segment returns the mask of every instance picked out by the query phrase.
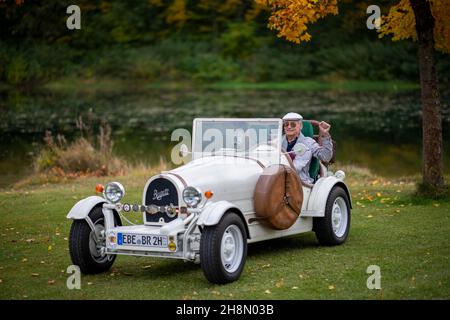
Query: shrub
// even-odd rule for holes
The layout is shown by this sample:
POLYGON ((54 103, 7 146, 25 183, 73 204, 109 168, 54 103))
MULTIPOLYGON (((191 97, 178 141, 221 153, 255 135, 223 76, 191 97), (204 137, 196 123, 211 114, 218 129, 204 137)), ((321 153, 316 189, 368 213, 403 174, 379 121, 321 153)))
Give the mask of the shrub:
POLYGON ((97 137, 97 144, 93 143, 92 138, 79 137, 73 143, 68 143, 62 135, 57 135, 56 142, 50 131, 46 131, 45 142, 45 146, 39 153, 35 160, 35 169, 36 173, 45 173, 49 175, 68 176, 94 175, 98 176, 102 176, 123 174, 127 171, 127 166, 125 162, 112 154, 113 143, 111 139, 111 128, 107 125, 100 126, 100 132, 97 137))
POLYGON ((250 22, 239 22, 235 23, 230 23, 227 31, 222 34, 219 39, 219 43, 221 47, 221 51, 224 56, 230 56, 234 58, 245 58, 249 56, 253 51, 261 45, 261 39, 257 38, 255 32, 255 24, 250 22))
POLYGON ((11 84, 16 85, 23 83, 27 78, 27 66, 26 62, 24 58, 20 56, 15 56, 17 57, 12 58, 8 66, 7 65, 6 74, 7 82, 11 84))

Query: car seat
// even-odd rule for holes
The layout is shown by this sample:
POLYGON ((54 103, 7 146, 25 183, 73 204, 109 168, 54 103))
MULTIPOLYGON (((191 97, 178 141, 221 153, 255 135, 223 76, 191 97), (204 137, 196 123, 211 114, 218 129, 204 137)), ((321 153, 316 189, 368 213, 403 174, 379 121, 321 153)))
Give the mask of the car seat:
MULTIPOLYGON (((309 170, 309 174, 311 178, 315 181, 316 181, 320 171, 320 161, 316 157, 312 157, 309 170)), ((309 137, 314 139, 314 132, 313 125, 308 121, 303 121, 303 127, 301 131, 302 133, 305 137, 309 137)))

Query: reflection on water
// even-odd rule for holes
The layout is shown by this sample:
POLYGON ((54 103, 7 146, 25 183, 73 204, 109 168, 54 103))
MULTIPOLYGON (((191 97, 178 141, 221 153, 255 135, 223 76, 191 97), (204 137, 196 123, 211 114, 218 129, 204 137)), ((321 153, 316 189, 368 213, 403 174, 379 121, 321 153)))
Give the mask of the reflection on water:
MULTIPOLYGON (((421 111, 419 90, 396 93, 322 91, 318 92, 290 91, 236 90, 175 90, 159 89, 142 92, 84 93, 65 94, 50 92, 43 92, 28 94, 13 92, 0 92, 0 187, 7 185, 25 175, 31 170, 31 158, 42 145, 45 130, 63 134, 70 139, 79 134, 74 121, 81 114, 85 120, 94 115, 94 124, 98 125, 103 118, 112 126, 115 152, 132 162, 158 163, 161 158, 170 159, 170 151, 175 142, 170 142, 170 133, 177 128, 191 128, 194 117, 279 117, 290 111, 300 112, 306 119, 326 120, 332 124, 332 134, 337 143, 337 159, 341 162, 365 166, 378 174, 399 176, 420 173, 421 167, 421 111)), ((449 172, 449 151, 448 147, 450 116, 450 92, 442 93, 446 172, 449 172)))

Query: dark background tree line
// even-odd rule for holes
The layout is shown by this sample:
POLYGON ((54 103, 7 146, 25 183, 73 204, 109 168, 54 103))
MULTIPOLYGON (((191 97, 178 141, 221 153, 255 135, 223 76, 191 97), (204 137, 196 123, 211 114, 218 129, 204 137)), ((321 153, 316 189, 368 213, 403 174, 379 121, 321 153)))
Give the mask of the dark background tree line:
MULTIPOLYGON (((11 86, 30 86, 64 78, 117 78, 157 82, 178 81, 206 82, 211 81, 282 81, 296 79, 313 79, 336 81, 348 79, 365 80, 395 80, 418 81, 417 55, 415 46, 408 42, 393 43, 386 39, 379 39, 376 31, 366 29, 366 1, 344 1, 339 4, 340 14, 323 20, 319 24, 312 26, 312 42, 300 45, 290 44, 274 36, 274 32, 267 28, 267 19, 270 13, 251 0, 137 0, 128 2, 117 0, 90 1, 84 0, 74 1, 42 0, 38 1, 16 0, 0 0, 0 82, 11 86), (66 7, 75 3, 81 7, 81 30, 67 30, 66 25, 66 7)), ((450 78, 450 62, 438 54, 438 72, 442 83, 448 83, 450 78)), ((378 3, 385 11, 389 6, 389 1, 382 0, 378 3)))

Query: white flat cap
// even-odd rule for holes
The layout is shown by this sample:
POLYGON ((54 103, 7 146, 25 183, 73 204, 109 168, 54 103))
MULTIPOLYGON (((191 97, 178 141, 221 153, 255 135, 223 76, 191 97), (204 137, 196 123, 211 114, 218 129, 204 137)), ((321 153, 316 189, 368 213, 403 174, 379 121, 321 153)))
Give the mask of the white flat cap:
POLYGON ((294 112, 290 112, 286 114, 282 119, 283 120, 303 120, 303 117, 299 114, 294 112))

